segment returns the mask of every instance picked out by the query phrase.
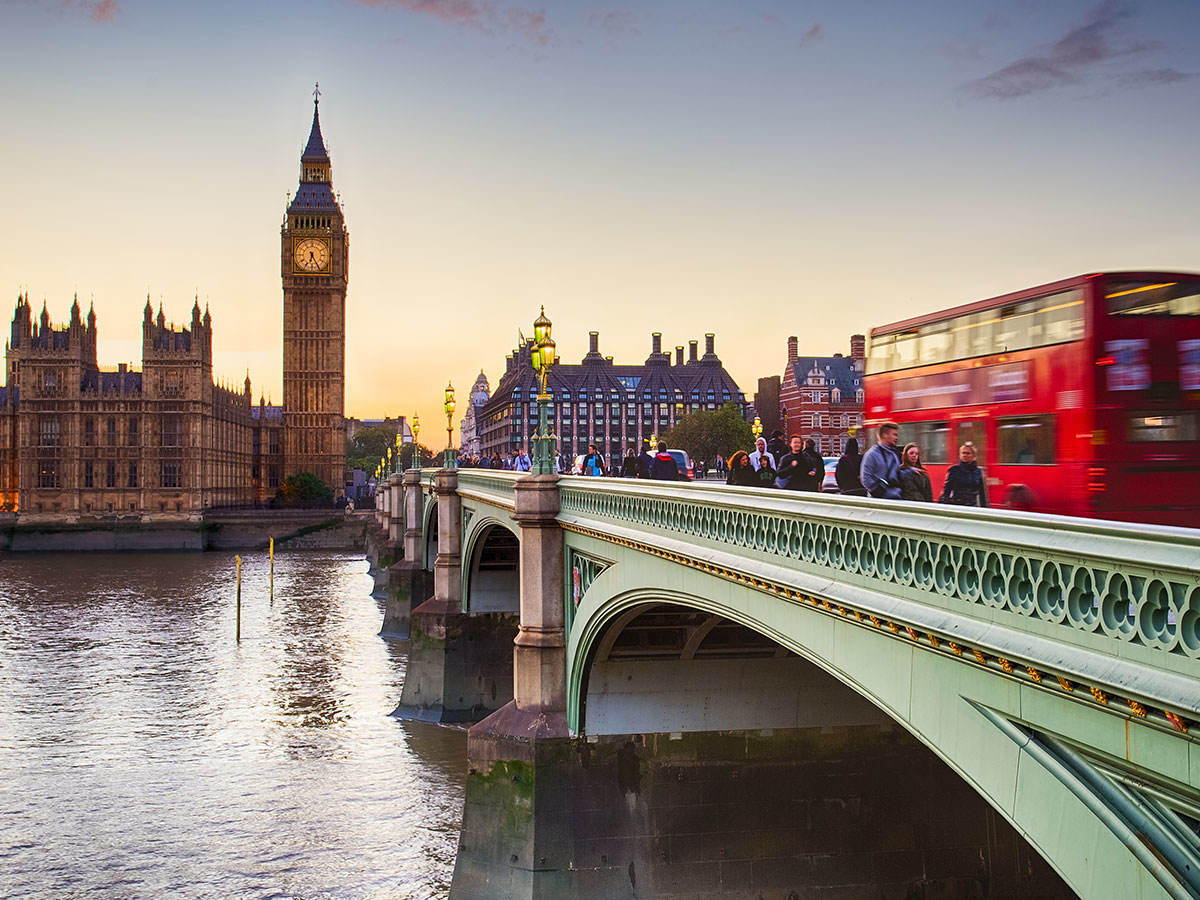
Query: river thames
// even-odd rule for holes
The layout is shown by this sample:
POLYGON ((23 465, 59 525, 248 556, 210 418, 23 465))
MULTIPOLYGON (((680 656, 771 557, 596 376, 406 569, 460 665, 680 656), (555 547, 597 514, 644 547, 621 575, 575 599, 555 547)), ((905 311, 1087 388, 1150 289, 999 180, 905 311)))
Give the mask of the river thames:
POLYGON ((394 720, 389 715, 400 699, 406 644, 378 638, 381 616, 362 555, 295 554, 276 557, 274 603, 269 602, 266 554, 244 555, 242 641, 236 644, 233 554, 12 555, 0 562, 0 896, 433 898, 448 894, 460 826, 466 765, 465 730, 394 720))

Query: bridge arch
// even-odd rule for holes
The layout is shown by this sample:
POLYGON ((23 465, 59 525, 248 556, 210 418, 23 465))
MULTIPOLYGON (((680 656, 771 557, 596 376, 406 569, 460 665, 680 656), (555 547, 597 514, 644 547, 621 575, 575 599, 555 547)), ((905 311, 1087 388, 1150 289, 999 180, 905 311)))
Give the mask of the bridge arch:
POLYGON ((438 552, 438 533, 439 525, 438 504, 436 495, 425 495, 422 519, 422 565, 425 570, 432 571, 438 552))
MULTIPOLYGON (((672 714, 655 709, 650 694, 666 682, 665 668, 642 680, 613 664, 612 648, 621 647, 620 634, 656 608, 693 616, 692 622, 660 623, 678 630, 686 624, 686 637, 676 637, 670 651, 679 660, 685 645, 702 639, 700 630, 731 622, 783 648, 797 661, 783 661, 768 683, 779 685, 789 665, 800 673, 805 684, 816 684, 838 712, 868 718, 872 710, 912 736, 1004 821, 1081 896, 1150 896, 1179 880, 1154 859, 1116 811, 1091 791, 1087 773, 1070 772, 1039 749, 1038 741, 1058 747, 1058 738, 1075 739, 1046 724, 1079 719, 1079 706, 1047 690, 1033 697, 1009 680, 993 678, 986 666, 931 653, 886 628, 868 628, 844 616, 827 615, 820 600, 783 602, 756 589, 752 579, 743 584, 680 568, 662 559, 641 556, 609 567, 595 578, 573 611, 568 642, 568 719, 572 732, 595 741, 598 732, 613 734, 637 721, 670 723, 672 714), (596 678, 604 690, 622 689, 617 676, 623 678, 627 716, 614 715, 611 703, 596 704, 596 678), (1097 847, 1093 853, 1080 854, 1079 846, 1097 847)), ((788 694, 776 692, 774 709, 756 699, 754 711, 729 720, 730 727, 749 721, 750 727, 771 728, 806 719, 786 707, 788 694), (768 724, 768 712, 779 724, 768 724)), ((675 719, 677 733, 708 714, 706 728, 721 729, 717 713, 737 711, 737 697, 753 699, 753 692, 734 692, 734 700, 703 708, 702 690, 696 690, 694 708, 675 719)), ((1088 721, 1076 729, 1095 735, 1100 728, 1111 732, 1104 743, 1127 745, 1122 719, 1088 709, 1088 721)))
POLYGON ((520 613, 519 535, 512 523, 490 516, 476 515, 471 516, 463 540, 462 586, 463 610, 471 614, 494 613, 520 613))

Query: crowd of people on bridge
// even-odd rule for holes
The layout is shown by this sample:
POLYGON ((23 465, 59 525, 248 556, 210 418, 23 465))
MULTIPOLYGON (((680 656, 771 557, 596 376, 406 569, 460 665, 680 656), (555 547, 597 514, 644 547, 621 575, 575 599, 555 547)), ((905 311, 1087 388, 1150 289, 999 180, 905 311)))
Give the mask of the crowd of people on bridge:
MULTIPOLYGON (((836 492, 851 495, 920 502, 933 502, 934 493, 931 475, 922 463, 920 448, 915 442, 899 447, 899 425, 889 422, 879 426, 877 443, 861 456, 857 440, 850 436, 835 469, 836 492)), ((825 462, 817 450, 815 440, 793 436, 786 445, 781 432, 776 431, 769 442, 759 436, 754 451, 737 450, 729 459, 726 484, 756 487, 774 487, 787 490, 820 491, 825 479, 825 462)), ((969 442, 959 448, 959 462, 949 468, 937 502, 967 506, 987 506, 986 482, 978 465, 975 446, 969 442)), ((721 471, 723 462, 718 458, 717 467, 721 471)))
MULTIPOLYGON (((899 447, 899 425, 890 422, 879 425, 877 442, 862 455, 856 438, 849 437, 835 469, 836 492, 848 495, 932 503, 934 492, 931 476, 922 464, 920 448, 915 442, 899 447)), ((814 492, 835 490, 826 480, 825 462, 814 439, 793 436, 785 443, 782 432, 776 431, 769 440, 758 436, 753 450, 736 450, 727 460, 718 454, 713 470, 730 485, 814 492)), ((703 461, 694 461, 690 476, 685 455, 676 450, 674 456, 663 441, 654 446, 643 440, 640 453, 630 444, 619 465, 610 465, 595 444, 574 461, 561 452, 555 459, 558 473, 671 481, 705 477, 707 467, 703 461)), ((959 447, 959 462, 949 468, 937 502, 967 506, 988 506, 986 484, 974 445, 968 442, 959 447)), ((523 447, 503 457, 496 453, 459 458, 460 467, 486 468, 528 472, 532 468, 529 454, 523 447)))

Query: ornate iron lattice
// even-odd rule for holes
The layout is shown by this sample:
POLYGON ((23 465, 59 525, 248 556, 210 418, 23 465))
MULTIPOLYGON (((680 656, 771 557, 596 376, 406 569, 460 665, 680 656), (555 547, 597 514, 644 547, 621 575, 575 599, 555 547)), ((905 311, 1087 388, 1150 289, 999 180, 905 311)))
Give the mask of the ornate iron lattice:
POLYGON ((1088 554, 1085 545, 1072 561, 1032 548, 1019 551, 941 532, 893 534, 869 526, 819 520, 782 512, 733 508, 674 499, 565 487, 561 492, 562 513, 595 516, 654 530, 667 531, 739 549, 770 554, 811 566, 938 594, 968 604, 1002 610, 1200 660, 1200 577, 1180 570, 1168 571, 1128 558, 1112 559, 1110 564, 1088 554))

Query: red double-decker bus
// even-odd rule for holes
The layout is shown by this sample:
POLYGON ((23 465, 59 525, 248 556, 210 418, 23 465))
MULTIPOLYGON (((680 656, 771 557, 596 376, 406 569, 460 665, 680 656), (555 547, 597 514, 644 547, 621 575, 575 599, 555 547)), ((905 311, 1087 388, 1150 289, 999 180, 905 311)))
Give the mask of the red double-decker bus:
POLYGON ((901 425, 901 443, 917 442, 937 493, 962 443, 973 442, 985 473, 990 503, 1064 514, 1200 527, 1200 274, 1167 272, 1107 272, 1076 277, 872 329, 865 381, 865 423, 870 427, 891 419, 901 425))

